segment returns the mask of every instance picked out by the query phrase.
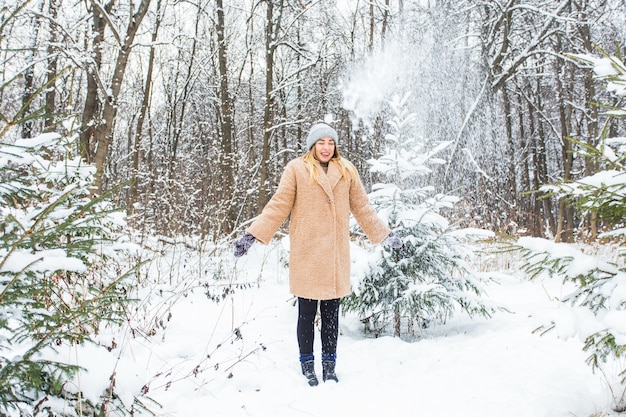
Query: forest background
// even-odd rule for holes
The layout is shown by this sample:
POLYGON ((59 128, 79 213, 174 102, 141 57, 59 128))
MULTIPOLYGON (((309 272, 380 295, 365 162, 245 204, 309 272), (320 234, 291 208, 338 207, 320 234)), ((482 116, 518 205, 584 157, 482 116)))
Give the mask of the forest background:
MULTIPOLYGON (((245 279, 232 256, 232 241, 271 198, 285 163, 301 153, 309 125, 323 119, 338 129, 340 153, 356 164, 377 211, 401 231, 404 245, 400 252, 368 248, 353 230, 353 255, 362 258, 352 277, 355 293, 343 306, 360 312, 362 324, 374 317, 374 333, 413 338, 431 323, 447 321, 456 308, 488 316, 493 313, 468 262, 474 249, 482 252, 484 240, 471 248, 459 243, 466 232, 513 245, 524 261, 511 267, 532 277, 556 276, 577 288, 561 300, 591 311, 595 323, 581 331, 588 364, 597 371, 609 357, 621 364, 612 408, 617 414, 626 410, 624 239, 625 83, 626 5, 623 0, 587 1, 431 1, 163 0, 119 1, 0 0, 0 331, 0 412, 9 415, 108 415, 110 408, 131 414, 151 387, 133 387, 130 410, 114 373, 102 379, 107 387, 92 397, 75 382, 86 364, 59 359, 62 349, 90 348, 90 341, 113 356, 122 355, 121 334, 155 342, 168 326, 175 303, 199 288, 206 299, 218 303, 259 285, 264 266, 255 271, 257 282, 245 279)), ((233 320, 227 333, 236 341, 241 338, 233 320)), ((281 269, 287 266, 282 249, 274 259, 281 269)))
POLYGON ((377 180, 365 161, 383 154, 391 97, 411 93, 407 107, 416 114, 414 134, 433 148, 446 140, 454 143, 440 156, 447 161, 419 180, 442 192, 462 197, 450 216, 461 224, 505 233, 552 237, 570 243, 577 235, 594 239, 602 225, 595 217, 580 218, 564 201, 529 192, 557 179, 569 180, 592 174, 597 167, 593 160, 578 155, 575 141, 596 146, 604 128, 616 136, 620 120, 599 121, 597 102, 610 103, 587 64, 570 59, 567 54, 593 53, 597 44, 612 54, 625 35, 626 7, 624 1, 474 1, 359 1, 296 0, 248 1, 107 1, 2 1, 0 22, 2 139, 5 143, 51 130, 73 138, 84 161, 97 165, 96 188, 99 194, 121 185, 114 198, 125 208, 134 227, 167 235, 198 235, 215 239, 229 234, 262 209, 274 190, 285 162, 302 153, 304 138, 311 123, 325 119, 339 131, 341 153, 356 164, 368 186, 377 180))

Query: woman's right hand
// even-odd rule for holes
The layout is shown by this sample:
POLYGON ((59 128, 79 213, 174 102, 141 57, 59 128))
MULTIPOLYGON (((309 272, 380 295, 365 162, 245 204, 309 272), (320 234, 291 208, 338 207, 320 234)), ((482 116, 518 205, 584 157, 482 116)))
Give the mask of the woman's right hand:
POLYGON ((235 249, 234 250, 234 257, 240 257, 247 253, 249 249, 256 240, 254 236, 246 232, 242 237, 236 240, 234 244, 235 249))

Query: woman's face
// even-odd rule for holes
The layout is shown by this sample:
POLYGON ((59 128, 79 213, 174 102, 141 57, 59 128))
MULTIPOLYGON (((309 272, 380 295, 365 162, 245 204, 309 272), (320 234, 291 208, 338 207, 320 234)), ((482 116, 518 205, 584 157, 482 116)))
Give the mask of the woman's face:
POLYGON ((314 148, 315 152, 315 156, 317 160, 323 163, 329 162, 332 158, 335 152, 335 144, 333 139, 329 137, 323 137, 316 142, 314 148))

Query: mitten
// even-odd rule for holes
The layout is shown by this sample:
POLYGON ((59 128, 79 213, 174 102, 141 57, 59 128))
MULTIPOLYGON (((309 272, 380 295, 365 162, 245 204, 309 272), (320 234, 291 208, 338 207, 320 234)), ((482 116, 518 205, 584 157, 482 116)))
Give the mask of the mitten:
POLYGON ((234 252, 234 257, 240 257, 247 253, 247 252, 256 240, 254 236, 246 232, 242 237, 236 240, 234 244, 235 247, 234 252))
POLYGON ((393 231, 384 239, 383 243, 384 245, 389 246, 394 249, 398 249, 402 247, 403 243, 401 239, 397 233, 393 231))

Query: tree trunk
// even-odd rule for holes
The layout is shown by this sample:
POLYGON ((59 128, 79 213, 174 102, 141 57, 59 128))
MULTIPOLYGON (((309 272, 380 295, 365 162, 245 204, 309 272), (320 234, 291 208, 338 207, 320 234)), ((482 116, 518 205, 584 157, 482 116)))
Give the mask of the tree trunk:
MULTIPOLYGON (((117 102, 124 77, 134 39, 138 29, 148 9, 151 0, 142 0, 137 10, 129 20, 125 35, 121 41, 120 47, 115 64, 112 81, 109 90, 110 94, 104 103, 104 107, 102 115, 103 123, 97 126, 95 130, 95 138, 97 145, 94 160, 96 166, 95 183, 96 190, 99 194, 103 191, 104 173, 110 145, 113 139, 114 128, 117 111, 117 102)), ((97 2, 94 0, 92 4, 95 19, 101 12, 97 2)))
POLYGON ((219 75, 220 85, 219 91, 220 107, 219 115, 220 125, 220 146, 221 150, 219 158, 219 168, 221 183, 221 193, 219 193, 219 200, 224 206, 225 214, 221 225, 222 233, 229 234, 233 231, 236 214, 235 207, 233 200, 234 177, 233 166, 234 162, 233 151, 234 136, 233 133, 233 107, 230 96, 228 81, 228 67, 227 50, 225 38, 225 23, 223 5, 222 0, 216 0, 217 14, 217 20, 216 29, 218 44, 219 75))
MULTIPOLYGON (((56 130, 56 122, 55 118, 56 110, 56 97, 55 78, 57 77, 58 63, 58 59, 55 53, 57 41, 57 30, 52 29, 50 32, 49 42, 47 46, 48 63, 47 64, 47 83, 48 87, 45 98, 45 108, 44 131, 52 131, 56 130)), ((52 21, 56 21, 60 4, 60 0, 49 0, 49 10, 48 12, 52 21)))
MULTIPOLYGON (((32 31, 28 40, 29 45, 27 50, 26 67, 23 72, 24 86, 22 97, 22 113, 20 118, 25 119, 22 125, 21 134, 21 138, 29 138, 33 136, 33 123, 28 116, 31 111, 30 105, 35 95, 36 88, 34 85, 35 55, 37 47, 37 38, 40 30, 41 20, 39 16, 43 15, 44 1, 39 4, 39 9, 36 14, 32 17, 32 31)), ((56 72, 51 76, 55 77, 56 72)))
MULTIPOLYGON (((103 94, 105 94, 104 87, 100 85, 98 78, 102 63, 102 45, 104 41, 104 34, 106 26, 106 22, 100 10, 92 5, 93 31, 93 39, 92 62, 87 69, 87 84, 85 98, 85 102, 81 118, 80 145, 80 151, 82 159, 88 163, 93 163, 93 148, 95 145, 95 134, 96 126, 101 122, 101 118, 99 114, 101 108, 101 104, 98 92, 101 88, 103 94)), ((116 1, 112 0, 103 7, 105 13, 110 13, 116 1)))
MULTIPOLYGON (((556 91, 559 114, 559 118, 561 133, 561 154, 563 165, 563 181, 568 182, 572 177, 571 173, 573 164, 573 157, 571 143, 569 139, 570 133, 570 129, 571 99, 567 93, 563 82, 568 66, 562 58, 557 58, 555 72, 556 91)), ((559 201, 559 209, 556 234, 555 238, 557 242, 573 242, 573 216, 572 209, 567 205, 565 200, 562 197, 559 201)), ((561 50, 561 41, 560 36, 557 36, 557 50, 561 50)))
MULTIPOLYGON (((520 142, 520 156, 518 160, 520 175, 520 181, 519 190, 532 190, 531 185, 530 178, 533 168, 530 164, 532 160, 529 151, 529 144, 530 140, 526 128, 526 118, 530 119, 528 124, 532 125, 532 118, 528 115, 522 114, 524 113, 520 110, 524 108, 523 98, 518 94, 516 106, 518 109, 517 113, 518 119, 518 135, 520 142)), ((520 219, 520 226, 529 230, 532 236, 537 236, 537 232, 535 228, 534 217, 536 202, 536 195, 534 193, 526 195, 526 198, 520 197, 517 203, 522 214, 523 223, 520 219)))
POLYGON ((401 335, 401 317, 400 312, 398 307, 394 307, 394 336, 396 337, 400 337, 401 335))
POLYGON ((163 16, 161 8, 162 6, 162 1, 158 0, 157 5, 157 13, 155 19, 155 25, 152 33, 150 50, 143 97, 139 115, 137 121, 133 143, 132 160, 131 181, 128 196, 127 212, 130 214, 135 214, 135 204, 138 198, 138 179, 141 151, 141 145, 144 121, 147 114, 151 96, 151 89, 153 81, 154 64, 155 56, 155 44, 157 40, 160 26, 163 16))
MULTIPOLYGON (((531 83, 528 84, 529 97, 534 97, 533 101, 527 99, 526 103, 529 130, 528 135, 528 148, 526 157, 528 161, 526 170, 528 174, 528 189, 537 192, 542 184, 542 172, 541 161, 541 156, 542 152, 539 145, 540 139, 539 129, 540 119, 540 111, 537 109, 540 105, 539 91, 535 92, 532 88, 531 83)), ((543 207, 537 195, 533 192, 532 199, 531 216, 530 223, 531 235, 534 237, 544 237, 544 214, 541 212, 543 207)))
POLYGON ((277 36, 280 29, 280 17, 282 14, 283 0, 278 1, 279 10, 275 18, 274 9, 275 5, 273 0, 267 0, 265 48, 266 51, 265 98, 263 124, 263 141, 261 154, 260 177, 259 193, 257 201, 257 214, 258 216, 269 200, 269 172, 270 150, 271 141, 274 133, 273 129, 275 112, 275 94, 273 81, 274 77, 274 58, 277 36))
POLYGON ((385 39, 387 34, 389 17, 390 13, 390 0, 385 0, 385 7, 383 12, 383 16, 381 32, 381 40, 384 42, 385 39))
POLYGON ((368 47, 370 51, 373 49, 374 42, 375 26, 375 14, 374 1, 369 0, 369 20, 370 18, 369 25, 369 32, 368 47))
MULTIPOLYGON (((587 123, 587 136, 588 144, 592 146, 597 146, 600 135, 598 123, 598 107, 592 104, 595 100, 595 88, 593 75, 593 70, 586 68, 584 81, 585 97, 585 101, 586 105, 585 114, 588 115, 585 119, 587 123)), ((592 54, 594 49, 591 34, 591 28, 588 22, 589 17, 586 8, 588 6, 587 2, 575 3, 583 9, 578 11, 580 11, 581 17, 581 22, 578 26, 580 35, 586 52, 592 54)), ((598 224, 597 213, 590 213, 587 218, 588 232, 590 240, 595 240, 598 234, 598 224)), ((596 172, 598 168, 594 159, 585 156, 584 176, 590 176, 596 172)))
MULTIPOLYGON (((541 185, 547 184, 549 180, 548 175, 549 170, 546 157, 547 141, 543 118, 544 108, 541 92, 541 81, 538 76, 535 81, 537 94, 536 101, 536 127, 537 133, 534 137, 533 149, 535 173, 536 182, 534 184, 534 189, 538 190, 541 185)), ((555 217, 553 210, 553 201, 549 198, 543 198, 541 208, 542 214, 541 218, 547 223, 550 233, 555 234, 557 227, 555 217)), ((545 234, 545 228, 542 228, 542 234, 545 234)), ((532 106, 529 102, 529 107, 532 108, 532 106)), ((536 71, 540 71, 538 68, 536 71)))
POLYGON ((515 203, 517 200, 517 193, 516 174, 515 170, 516 164, 516 157, 515 159, 516 148, 513 136, 512 118, 513 118, 510 98, 508 89, 505 84, 502 88, 502 98, 505 121, 506 145, 505 151, 507 162, 505 183, 502 192, 505 206, 504 208, 507 215, 503 227, 508 231, 508 225, 512 222, 518 222, 516 210, 519 209, 515 203))

